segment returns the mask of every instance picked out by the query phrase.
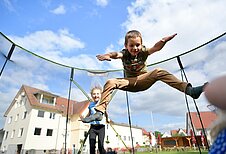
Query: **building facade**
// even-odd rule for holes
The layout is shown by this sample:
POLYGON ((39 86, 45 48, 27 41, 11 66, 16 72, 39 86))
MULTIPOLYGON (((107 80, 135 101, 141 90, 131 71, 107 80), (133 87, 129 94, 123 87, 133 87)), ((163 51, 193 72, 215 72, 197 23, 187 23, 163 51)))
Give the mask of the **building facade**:
POLYGON ((209 111, 204 111, 199 113, 197 112, 190 112, 190 117, 188 112, 187 114, 186 112, 186 130, 188 135, 204 135, 204 134, 205 132, 206 137, 210 145, 212 142, 210 135, 211 126, 213 123, 217 118, 217 114, 213 112, 209 111), (193 130, 194 128, 194 132, 193 130), (206 131, 204 132, 202 131, 206 131))
MULTIPOLYGON (((66 148, 68 152, 75 152, 79 150, 84 138, 84 133, 88 131, 89 127, 89 124, 82 123, 79 119, 79 115, 87 113, 89 103, 88 101, 78 102, 72 100, 68 101, 67 99, 51 93, 38 89, 24 85, 20 89, 10 105, 4 115, 6 119, 4 127, 4 134, 1 147, 1 151, 11 154, 14 153, 31 153, 35 151, 37 153, 44 153, 44 151, 55 151, 59 153, 64 152, 65 148, 66 148)), ((118 124, 113 122, 106 125, 105 147, 115 149, 131 148, 132 140, 129 126, 125 124, 118 124)), ((133 140, 134 145, 138 144, 143 145, 148 144, 146 139, 144 142, 142 128, 138 127, 132 126, 133 140)), ((87 141, 82 151, 88 152, 89 144, 87 141)))

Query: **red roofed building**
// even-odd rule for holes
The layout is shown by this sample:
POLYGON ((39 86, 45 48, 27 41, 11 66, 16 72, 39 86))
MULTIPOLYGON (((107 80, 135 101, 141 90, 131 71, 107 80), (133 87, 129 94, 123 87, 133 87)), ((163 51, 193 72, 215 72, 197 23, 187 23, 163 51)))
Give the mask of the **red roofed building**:
POLYGON ((177 129, 179 130, 171 130, 170 132, 171 136, 167 136, 167 137, 176 136, 187 136, 186 130, 185 130, 181 128, 177 129))
MULTIPOLYGON (((79 121, 79 115, 87 116, 89 102, 88 100, 80 102, 73 101, 68 99, 46 91, 28 86, 22 85, 6 111, 4 115, 6 119, 3 131, 4 131, 4 136, 2 142, 0 151, 10 153, 43 153, 44 149, 50 152, 62 152, 65 147, 65 139, 66 141, 66 147, 68 151, 77 153, 81 145, 81 143, 84 139, 84 133, 89 130, 90 124, 79 121), (65 132, 67 127, 67 133, 65 132)), ((117 148, 130 147, 131 143, 130 128, 128 124, 120 124, 112 122, 111 124, 106 124, 105 149, 106 147, 117 148)), ((132 130, 134 135, 133 138, 134 143, 144 146, 146 141, 143 139, 143 135, 147 136, 148 134, 144 129, 142 134, 142 128, 136 126, 132 126, 132 130)), ((88 142, 86 142, 83 149, 83 152, 88 152, 88 142)))
POLYGON ((145 145, 150 145, 150 133, 148 132, 144 129, 142 129, 143 140, 145 145))
POLYGON ((190 117, 188 113, 186 115, 186 126, 187 134, 191 135, 190 133, 191 131, 189 130, 193 130, 192 127, 191 123, 192 121, 192 123, 194 127, 194 131, 196 135, 201 135, 201 133, 202 131, 204 127, 204 129, 207 136, 207 139, 210 139, 209 132, 210 132, 210 128, 212 124, 217 118, 217 117, 216 113, 209 111, 203 111, 205 112, 200 112, 200 117, 199 119, 199 116, 197 112, 190 112, 191 118, 191 120, 190 121, 190 117), (203 128, 202 127, 200 120, 201 117, 201 121, 202 119, 203 128))
MULTIPOLYGON (((17 150, 20 153, 24 153, 27 151, 34 149, 39 150, 44 149, 48 150, 52 149, 59 150, 63 149, 65 144, 65 133, 67 136, 67 148, 72 147, 72 144, 76 144, 76 142, 71 141, 76 137, 79 137, 78 133, 81 134, 78 129, 78 124, 82 124, 77 122, 79 115, 85 111, 89 104, 88 101, 81 102, 77 102, 73 100, 68 101, 68 99, 59 96, 46 91, 31 87, 30 86, 22 85, 20 89, 12 101, 5 113, 6 120, 4 128, 4 136, 3 141, 1 146, 1 150, 3 151, 7 150, 8 153, 16 153, 17 150), (67 112, 68 102, 69 104, 68 112, 67 135, 65 130, 66 124, 67 112), (77 128, 73 127, 73 123, 77 123, 77 128)), ((78 140, 76 145, 79 145, 79 140, 78 140)), ((80 136, 82 139, 84 135, 80 136)))

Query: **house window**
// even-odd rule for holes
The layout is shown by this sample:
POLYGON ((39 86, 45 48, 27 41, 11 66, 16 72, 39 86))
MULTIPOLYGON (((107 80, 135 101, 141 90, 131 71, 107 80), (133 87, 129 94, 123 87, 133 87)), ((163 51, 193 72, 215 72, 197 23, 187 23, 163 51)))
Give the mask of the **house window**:
POLYGON ((34 135, 41 135, 41 128, 35 128, 34 135))
POLYGON ((19 101, 19 106, 23 106, 24 104, 24 97, 22 95, 20 102, 19 101))
POLYGON ((53 130, 54 129, 47 129, 46 137, 47 136, 52 136, 53 130))
POLYGON ((39 110, 38 113, 38 117, 44 117, 44 111, 39 110))
POLYGON ((51 119, 55 119, 55 113, 50 113, 49 119, 50 118, 51 119))
POLYGON ((13 130, 11 136, 11 138, 14 138, 15 132, 15 130, 13 130))
POLYGON ((6 148, 6 146, 3 146, 3 152, 5 152, 6 148))
POLYGON ((43 96, 42 103, 45 104, 54 105, 54 98, 53 97, 43 96))
POLYGON ((6 131, 5 135, 5 139, 4 137, 5 141, 8 137, 8 131, 6 131))
POLYGON ((22 120, 23 119, 25 119, 27 115, 27 111, 26 110, 23 114, 22 120))
POLYGON ((22 106, 26 104, 27 98, 24 96, 21 97, 20 105, 22 106))
POLYGON ((123 136, 123 140, 126 141, 126 136, 123 136))
POLYGON ((128 136, 128 141, 130 141, 130 136, 128 136))
POLYGON ((16 97, 15 101, 16 99, 15 108, 18 108, 18 102, 16 97))
POLYGON ((42 103, 45 104, 49 104, 48 101, 49 103, 49 99, 45 98, 43 98, 42 103))
POLYGON ((23 133, 23 128, 20 128, 19 130, 18 137, 22 137, 23 133))
POLYGON ((9 125, 12 121, 12 116, 10 116, 8 120, 9 125))
POLYGON ((18 121, 19 115, 18 113, 15 118, 15 121, 18 121))

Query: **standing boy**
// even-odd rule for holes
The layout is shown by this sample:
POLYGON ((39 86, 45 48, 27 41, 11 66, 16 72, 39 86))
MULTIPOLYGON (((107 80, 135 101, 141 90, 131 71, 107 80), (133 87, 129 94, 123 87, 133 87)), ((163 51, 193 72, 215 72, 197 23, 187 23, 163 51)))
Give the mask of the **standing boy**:
POLYGON ((125 74, 125 78, 120 78, 110 79, 106 82, 99 105, 95 108, 97 112, 93 115, 92 115, 81 120, 84 122, 89 122, 95 120, 101 120, 103 115, 105 112, 110 100, 112 91, 116 89, 133 92, 143 91, 151 87, 155 82, 159 80, 180 91, 185 93, 195 99, 199 98, 199 97, 203 91, 205 84, 201 86, 197 87, 192 87, 190 83, 184 82, 178 79, 173 75, 165 70, 158 68, 148 72, 146 68, 146 61, 149 56, 154 53, 162 49, 167 42, 174 38, 177 34, 169 36, 163 38, 159 41, 151 48, 147 48, 142 45, 142 37, 140 32, 136 30, 132 30, 126 33, 125 40, 125 44, 124 42, 125 49, 119 52, 112 52, 105 54, 97 55, 98 60, 102 61, 106 60, 109 61, 112 59, 121 59, 123 64, 125 74))

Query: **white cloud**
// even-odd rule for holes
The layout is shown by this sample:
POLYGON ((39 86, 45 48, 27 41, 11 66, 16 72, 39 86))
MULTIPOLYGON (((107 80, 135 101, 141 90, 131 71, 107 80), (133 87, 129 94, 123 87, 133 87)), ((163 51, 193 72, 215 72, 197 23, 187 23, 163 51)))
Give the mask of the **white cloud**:
POLYGON ((108 0, 96 0, 96 4, 99 6, 104 7, 108 5, 108 0))
MULTIPOLYGON (((169 49, 174 49, 167 55, 170 56, 175 55, 182 51, 189 49, 207 41, 217 35, 223 32, 226 25, 222 17, 226 15, 222 6, 226 4, 223 0, 214 2, 210 0, 200 1, 180 1, 162 0, 158 1, 148 0, 138 0, 131 5, 128 9, 128 20, 124 23, 125 29, 137 29, 142 32, 145 45, 151 46, 157 41, 163 37, 175 33, 175 32, 179 34, 172 41, 168 43, 164 50, 169 49), (176 46, 177 48, 173 47, 176 46)), ((166 57, 166 55, 162 58, 166 57)))
POLYGON ((106 53, 111 52, 115 51, 114 50, 114 48, 113 50, 114 46, 115 45, 111 44, 106 48, 106 53))
MULTIPOLYGON (((11 58, 13 62, 9 61, 6 68, 3 73, 1 77, 1 81, 2 81, 0 85, 1 89, 0 97, 2 98, 1 101, 8 106, 11 102, 16 94, 15 93, 23 84, 34 87, 49 91, 53 93, 59 94, 61 96, 67 96, 65 91, 69 92, 68 91, 68 87, 64 87, 68 82, 67 78, 70 73, 67 68, 59 66, 44 60, 26 52, 17 47, 16 47, 11 58)), ((85 44, 76 38, 65 29, 55 32, 47 30, 43 31, 38 31, 34 32, 22 37, 16 36, 9 36, 15 43, 31 51, 48 59, 53 60, 56 62, 64 62, 67 53, 71 53, 72 50, 76 56, 76 50, 84 48, 85 44)), ((3 47, 7 47, 8 41, 3 39, 0 45, 3 45, 3 47)), ((75 56, 71 56, 71 60, 79 61, 82 59, 76 59, 75 56)), ((6 110, 6 107, 1 107, 2 112, 6 110)), ((91 65, 92 65, 91 61, 86 63, 91 65)))
MULTIPOLYGON (((154 54, 148 58, 148 64, 162 60, 180 54, 208 41, 212 39, 225 31, 226 24, 225 19, 226 14, 225 9, 226 1, 222 0, 215 1, 209 0, 199 1, 193 0, 189 1, 165 0, 153 1, 155 0, 137 0, 128 7, 128 14, 127 19, 122 25, 126 30, 137 29, 142 32, 144 43, 147 47, 151 47, 157 41, 166 36, 176 32, 178 35, 172 40, 159 52, 154 54)), ((76 67, 98 69, 108 69, 122 68, 121 60, 113 60, 110 62, 100 62, 95 59, 93 55, 78 54, 78 50, 85 48, 85 43, 65 29, 55 32, 47 30, 34 32, 22 37, 12 36, 14 42, 28 49, 45 57, 64 64, 76 67), (66 55, 70 53, 70 57, 66 55)), ((184 123, 179 121, 174 123, 176 125, 170 125, 168 121, 176 120, 173 118, 183 119, 187 110, 184 97, 184 94, 168 86, 159 81, 148 90, 136 93, 129 93, 129 101, 133 115, 133 121, 139 121, 139 125, 147 125, 147 121, 141 120, 141 116, 146 117, 151 111, 155 114, 161 114, 161 120, 165 120, 165 124, 159 122, 158 128, 173 129, 184 128, 184 123)), ((65 70, 58 67, 50 66, 39 59, 33 58, 28 58, 20 52, 15 52, 12 57, 16 64, 10 63, 1 80, 0 87, 13 87, 13 92, 8 93, 13 97, 14 91, 18 90, 18 85, 24 83, 48 89, 52 92, 51 86, 55 85, 63 89, 64 96, 67 96, 67 87, 70 70, 65 70), (53 84, 46 87, 44 86, 49 82, 53 84), (11 67, 17 66, 21 68, 10 69, 11 67), (52 81, 55 77, 57 81, 52 81), (61 77, 62 73, 66 75, 61 77), (58 75, 57 71, 61 71, 58 75)), ((225 48, 226 44, 224 40, 220 40, 181 57, 188 79, 195 87, 222 74, 226 74, 224 62, 226 58, 225 48)), ((113 99, 109 106, 109 113, 111 118, 116 121, 125 119, 127 122, 127 112, 125 94, 122 90, 113 99)), ((176 59, 148 68, 151 70, 157 67, 161 67, 171 72, 181 80, 178 62, 176 59)), ((82 84, 82 87, 89 87, 92 82, 92 78, 76 70, 75 75, 75 80, 82 84)), ((203 95, 197 100, 200 111, 206 110, 207 103, 203 95)), ((85 99, 83 95, 76 87, 73 91, 73 97, 80 100, 85 99)), ((123 77, 122 73, 113 72, 106 78, 117 77, 123 77)), ((117 45, 111 44, 105 49, 112 52, 117 45)), ((109 1, 98 1, 102 6, 106 6, 109 1)), ((196 111, 193 102, 189 102, 192 111, 196 111)), ((119 38, 119 45, 123 45, 124 38, 119 38)), ((4 96, 6 93, 0 93, 0 97, 4 96)), ((5 98, 2 102, 10 102, 5 98)))
MULTIPOLYGON (((222 0, 216 1, 207 0, 201 1, 191 0, 193 1, 161 0, 157 1, 151 0, 137 0, 128 7, 128 13, 127 20, 122 25, 126 30, 137 29, 142 33, 144 45, 150 47, 163 37, 175 33, 179 33, 174 39, 167 43, 165 47, 159 52, 152 55, 148 58, 148 64, 161 61, 185 52, 202 44, 225 32, 226 25, 225 20, 226 13, 223 6, 226 6, 226 1, 222 0)), ((171 115, 177 116, 183 118, 187 110, 183 93, 179 92, 163 83, 159 82, 152 86, 149 90, 129 95, 131 108, 138 114, 148 115, 152 111, 166 116, 164 118, 169 121, 171 115)), ((200 85, 221 74, 226 74, 224 67, 225 67, 224 59, 226 54, 222 51, 225 49, 225 44, 222 40, 215 44, 213 43, 181 57, 182 62, 185 68, 185 72, 189 82, 196 86, 200 85)), ((176 59, 148 68, 152 70, 157 67, 161 67, 171 72, 181 80, 178 63, 176 59)), ((202 94, 201 97, 197 100, 200 111, 207 110, 207 103, 202 94)), ((179 122, 177 126, 168 125, 166 129, 177 129, 179 126, 184 129, 184 123, 179 122)), ((110 109, 111 114, 113 114, 116 104, 112 103, 110 109)), ((193 103, 191 101, 190 105, 191 111, 196 111, 193 103)), ((123 45, 122 41, 125 38, 119 38, 120 45, 123 45)), ((137 120, 135 116, 133 121, 137 120)), ((126 103, 123 97, 124 102, 121 103, 126 103)), ((162 125, 158 127, 163 127, 163 123, 162 125)), ((115 113, 116 116, 119 113, 115 113)), ((116 63, 112 61, 111 63, 116 63)))
POLYGON ((34 32, 27 35, 23 37, 13 36, 11 36, 12 40, 17 44, 29 50, 33 51, 37 53, 41 53, 46 52, 45 55, 45 57, 49 53, 54 55, 58 55, 58 56, 64 53, 65 52, 71 52, 71 51, 75 52, 75 50, 84 48, 85 46, 84 42, 82 42, 79 38, 75 38, 72 33, 71 35, 67 29, 60 29, 57 33, 53 33, 55 32, 49 30, 39 31, 34 32))
POLYGON ((58 14, 65 14, 66 12, 64 5, 59 5, 58 7, 50 11, 51 12, 54 14, 60 15, 58 14))
POLYGON ((7 9, 14 12, 15 10, 15 9, 11 1, 9 0, 3 0, 4 3, 7 9))

